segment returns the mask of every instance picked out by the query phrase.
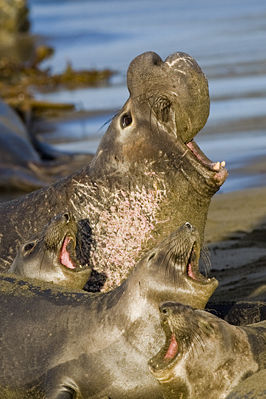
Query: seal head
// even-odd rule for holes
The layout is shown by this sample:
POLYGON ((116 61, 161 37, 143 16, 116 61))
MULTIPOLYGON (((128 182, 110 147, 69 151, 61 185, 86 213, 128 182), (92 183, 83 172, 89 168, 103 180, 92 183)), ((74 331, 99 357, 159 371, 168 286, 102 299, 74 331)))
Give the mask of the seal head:
POLYGON ((25 277, 36 278, 44 281, 48 281, 71 288, 83 288, 91 273, 91 269, 85 266, 81 266, 76 256, 76 247, 77 225, 72 216, 68 212, 55 217, 44 229, 40 235, 32 239, 21 245, 11 266, 9 272, 25 277))
POLYGON ((196 310, 188 306, 172 302, 168 302, 160 305, 161 322, 166 338, 165 344, 157 354, 149 361, 150 371, 160 383, 165 399, 175 398, 194 399, 222 399, 244 378, 258 371, 258 364, 254 358, 246 331, 242 328, 231 325, 206 311, 196 310))
POLYGON ((218 281, 214 278, 209 278, 200 273, 199 269, 200 247, 200 238, 197 229, 187 222, 181 226, 166 239, 160 243, 157 247, 150 251, 147 255, 140 263, 147 262, 149 267, 142 267, 142 280, 140 283, 143 290, 146 286, 152 299, 152 291, 157 301, 159 293, 163 293, 166 286, 164 296, 160 296, 160 301, 170 300, 175 297, 182 303, 190 304, 192 306, 203 308, 218 285, 218 281))
POLYGON ((156 117, 159 123, 165 124, 166 129, 182 139, 183 143, 188 143, 202 129, 206 122, 209 115, 209 109, 210 105, 207 79, 194 59, 186 53, 180 52, 175 53, 167 57, 164 62, 155 52, 147 52, 135 58, 130 65, 127 76, 129 91, 133 99, 140 99, 145 96, 149 101, 150 108, 156 117))

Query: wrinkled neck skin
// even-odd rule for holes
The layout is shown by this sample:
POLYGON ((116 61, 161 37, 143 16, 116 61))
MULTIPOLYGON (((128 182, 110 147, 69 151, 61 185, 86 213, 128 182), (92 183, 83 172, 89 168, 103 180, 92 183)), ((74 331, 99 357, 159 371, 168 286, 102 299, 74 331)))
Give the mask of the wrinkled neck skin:
MULTIPOLYGON (((163 373, 163 380, 161 384, 164 395, 164 399, 174 399, 178 398, 187 399, 224 399, 239 382, 256 372, 260 369, 260 365, 255 357, 250 344, 248 335, 245 328, 233 326, 221 319, 215 318, 213 324, 211 319, 215 317, 211 315, 205 322, 198 321, 198 326, 201 330, 196 338, 182 356, 182 358, 169 373, 163 373), (206 327, 209 335, 209 337, 201 333, 206 327)), ((265 326, 264 328, 264 348, 261 341, 258 350, 265 352, 265 326)), ((256 335, 259 333, 254 331, 251 333, 256 335)))

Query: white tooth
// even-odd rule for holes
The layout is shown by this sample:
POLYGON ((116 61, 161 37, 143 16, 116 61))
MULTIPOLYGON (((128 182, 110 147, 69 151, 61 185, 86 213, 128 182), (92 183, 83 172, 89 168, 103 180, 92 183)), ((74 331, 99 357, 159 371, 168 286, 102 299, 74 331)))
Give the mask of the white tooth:
POLYGON ((225 167, 226 164, 225 161, 222 161, 221 164, 222 167, 225 167))
POLYGON ((220 166, 221 166, 220 162, 218 162, 214 164, 213 169, 213 170, 218 171, 220 170, 220 166))

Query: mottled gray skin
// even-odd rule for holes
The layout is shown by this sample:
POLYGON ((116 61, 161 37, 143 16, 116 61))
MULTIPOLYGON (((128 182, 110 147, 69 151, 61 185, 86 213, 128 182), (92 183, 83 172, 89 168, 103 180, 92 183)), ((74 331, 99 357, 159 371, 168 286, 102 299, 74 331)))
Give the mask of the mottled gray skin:
POLYGON ((198 271, 199 253, 200 249, 198 232, 187 222, 156 248, 150 251, 146 255, 136 266, 128 278, 122 285, 107 293, 92 294, 84 292, 67 291, 45 283, 40 286, 33 285, 30 281, 23 281, 4 276, 0 277, 0 351, 1 355, 0 370, 0 392, 8 392, 9 396, 16 395, 16 399, 24 398, 69 399, 107 398, 118 399, 162 399, 159 383, 149 373, 148 359, 154 356, 157 346, 163 344, 164 336, 160 326, 159 304, 169 299, 179 301, 203 308, 217 286, 217 280, 204 278, 198 271), (194 277, 190 277, 191 271, 194 277))
POLYGON ((160 305, 161 323, 166 336, 166 342, 160 351, 149 362, 151 372, 161 385, 164 399, 224 399, 241 381, 266 368, 266 321, 242 327, 231 325, 225 321, 205 311, 199 310, 178 303, 168 302, 160 305))
POLYGON ((29 233, 36 232, 54 216, 67 210, 79 221, 80 261, 91 265, 96 271, 105 275, 107 280, 103 288, 105 291, 120 284, 144 253, 187 220, 197 227, 202 241, 208 208, 211 198, 225 180, 228 172, 220 164, 216 166, 207 159, 192 140, 194 136, 205 124, 209 113, 209 97, 207 80, 194 59, 183 53, 176 53, 170 56, 163 62, 157 54, 149 52, 136 57, 128 68, 128 87, 131 95, 123 108, 113 119, 99 146, 96 156, 87 167, 47 188, 42 189, 20 199, 0 205, 1 270, 7 270, 15 255, 15 246, 29 238, 29 233))
POLYGON ((87 267, 82 267, 76 259, 76 245, 77 225, 72 216, 65 212, 63 215, 59 215, 52 220, 43 230, 39 236, 33 238, 25 243, 18 249, 17 254, 9 270, 10 273, 16 274, 25 277, 35 278, 39 280, 51 282, 73 289, 82 289, 87 281, 91 273, 91 269, 87 267), (62 253, 66 255, 68 259, 62 258, 62 253), (64 244, 66 239, 69 240, 65 248, 64 244))
POLYGON ((65 154, 54 149, 50 146, 41 142, 34 136, 30 134, 16 113, 6 104, 0 100, 0 191, 4 190, 20 192, 27 192, 38 189, 51 183, 60 177, 65 176, 73 172, 73 168, 79 168, 92 159, 92 155, 72 154, 65 154))

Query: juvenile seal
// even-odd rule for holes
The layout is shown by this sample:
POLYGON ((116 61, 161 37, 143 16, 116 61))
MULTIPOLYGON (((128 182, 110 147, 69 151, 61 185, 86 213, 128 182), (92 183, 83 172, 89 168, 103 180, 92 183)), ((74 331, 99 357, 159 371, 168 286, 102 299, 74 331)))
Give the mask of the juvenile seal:
POLYGON ((164 62, 156 53, 149 52, 136 57, 128 68, 128 85, 130 97, 122 109, 113 119, 99 146, 96 155, 87 167, 67 178, 17 200, 2 204, 0 208, 1 225, 0 234, 2 238, 0 249, 1 270, 7 270, 14 259, 15 254, 14 247, 28 239, 30 231, 37 231, 54 216, 67 210, 79 221, 79 238, 81 251, 77 254, 82 264, 88 264, 99 273, 104 273, 107 279, 103 289, 106 291, 120 284, 144 253, 155 245, 187 220, 198 228, 202 240, 208 208, 211 198, 225 180, 228 173, 221 162, 213 163, 207 159, 194 142, 193 137, 205 125, 209 111, 208 82, 195 60, 188 55, 180 52, 167 57, 164 62))
POLYGON ((76 257, 76 247, 77 225, 72 216, 66 213, 55 217, 44 229, 40 235, 33 238, 29 241, 25 243, 18 249, 17 254, 9 270, 9 272, 25 277, 36 278, 43 281, 47 281, 62 285, 74 289, 82 289, 87 281, 91 273, 91 268, 81 266, 76 257))
POLYGON ((164 399, 206 399, 223 399, 244 379, 266 367, 266 321, 244 327, 234 326, 205 311, 192 309, 191 307, 171 302, 160 305, 161 321, 166 337, 165 345, 149 362, 151 372, 161 385, 164 399))
POLYGON ((149 372, 148 361, 155 353, 155 347, 163 343, 164 335, 160 327, 159 304, 168 299, 183 301, 193 306, 204 307, 208 299, 218 284, 214 278, 208 279, 199 273, 198 266, 200 246, 199 235, 188 222, 147 254, 136 266, 122 285, 107 293, 92 294, 85 292, 74 292, 44 283, 40 287, 28 281, 17 280, 9 276, 1 276, 0 281, 0 315, 1 319, 0 328, 0 381, 1 391, 17 394, 16 399, 45 397, 47 399, 99 399, 104 397, 120 399, 154 399, 162 398, 159 385, 149 372))

